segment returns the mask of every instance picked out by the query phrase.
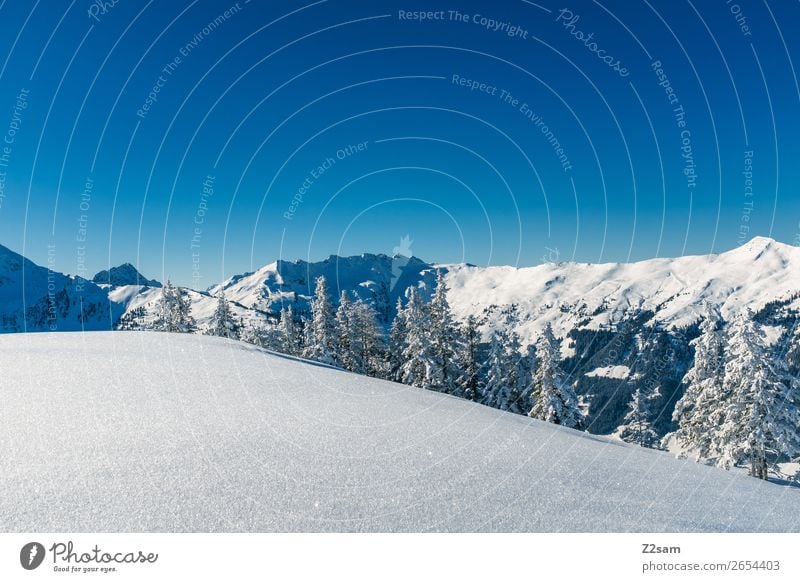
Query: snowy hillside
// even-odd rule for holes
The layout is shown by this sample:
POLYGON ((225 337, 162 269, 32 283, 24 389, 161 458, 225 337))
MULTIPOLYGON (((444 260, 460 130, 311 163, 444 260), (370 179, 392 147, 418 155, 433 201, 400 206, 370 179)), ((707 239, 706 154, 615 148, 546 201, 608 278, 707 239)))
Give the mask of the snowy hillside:
POLYGON ((727 531, 800 531, 800 490, 671 458, 667 455, 554 426, 443 395, 360 376, 268 353, 243 343, 187 334, 101 333, 0 335, 0 515, 1 531, 727 531))

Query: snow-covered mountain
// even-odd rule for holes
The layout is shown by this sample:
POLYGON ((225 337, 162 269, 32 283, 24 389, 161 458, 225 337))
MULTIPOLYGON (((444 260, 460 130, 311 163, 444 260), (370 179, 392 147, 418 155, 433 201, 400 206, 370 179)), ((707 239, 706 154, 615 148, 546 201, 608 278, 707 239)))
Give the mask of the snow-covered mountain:
POLYGON ((98 284, 107 284, 115 287, 133 285, 137 285, 153 287, 160 287, 161 283, 155 280, 147 280, 131 263, 123 263, 125 264, 101 271, 94 276, 92 281, 98 284))
POLYGON ((373 303, 380 315, 387 319, 398 297, 402 297, 408 287, 421 285, 429 289, 434 287, 436 278, 433 266, 415 257, 364 254, 359 256, 345 257, 331 256, 323 261, 313 262, 299 260, 291 262, 282 260, 271 263, 254 272, 236 276, 210 288, 209 292, 214 296, 222 289, 229 299, 247 307, 254 307, 277 314, 283 306, 292 305, 295 310, 301 312, 307 311, 309 299, 313 296, 315 280, 320 276, 325 276, 328 281, 337 302, 341 291, 345 290, 362 299, 373 303))
POLYGON ((37 265, 20 255, 0 245, 0 333, 28 331, 61 331, 110 329, 124 311, 123 306, 108 301, 108 292, 95 284, 80 277, 65 275, 37 265))
POLYGON ((706 302, 719 306, 725 318, 747 307, 757 312, 775 301, 793 309, 800 307, 800 248, 780 243, 766 237, 756 237, 743 246, 721 254, 645 260, 640 262, 596 264, 564 262, 544 264, 527 268, 485 267, 463 264, 433 265, 417 258, 368 254, 351 257, 331 257, 321 262, 283 261, 273 262, 255 272, 236 276, 210 288, 211 295, 224 289, 226 296, 244 306, 277 312, 281 305, 294 304, 302 311, 313 294, 314 279, 324 274, 335 291, 348 290, 365 300, 391 305, 412 285, 421 287, 427 295, 434 289, 436 269, 445 269, 449 300, 457 316, 490 313, 497 307, 517 305, 521 321, 519 330, 525 343, 533 341, 549 321, 561 338, 574 329, 598 329, 615 325, 636 313, 651 312, 650 321, 671 328, 688 326, 697 321, 706 302))
POLYGON ((99 532, 171 531, 258 532, 283 531, 644 531, 799 531, 800 490, 754 479, 739 471, 726 472, 648 450, 488 408, 442 394, 360 376, 274 354, 243 343, 196 335, 118 332, 77 334, 31 334, 0 337, 0 442, 5 444, 0 460, 0 531, 99 532))
POLYGON ((448 297, 456 313, 465 316, 491 305, 517 304, 524 321, 519 330, 525 339, 535 337, 548 321, 552 324, 557 334, 563 337, 575 328, 598 329, 621 322, 635 313, 652 312, 652 322, 671 328, 689 326, 700 318, 705 301, 718 307, 726 318, 748 308, 758 312, 771 303, 779 302, 792 309, 800 309, 800 248, 780 243, 766 237, 756 237, 741 247, 719 254, 647 260, 633 263, 588 264, 584 263, 553 263, 525 268, 448 265, 447 283, 451 290, 448 297))
MULTIPOLYGON (((282 307, 291 305, 301 316, 307 309, 317 276, 326 275, 335 305, 342 289, 374 304, 384 324, 392 320, 395 301, 414 285, 428 298, 436 287, 436 270, 444 270, 449 302, 460 319, 472 314, 480 319, 485 339, 493 327, 505 324, 510 311, 523 344, 534 342, 548 322, 560 339, 564 367, 588 407, 588 430, 607 435, 618 427, 632 393, 638 388, 646 391, 658 386, 662 398, 654 404, 659 435, 672 430, 671 413, 683 390, 682 378, 694 358, 690 342, 697 334, 697 324, 706 302, 718 307, 726 320, 745 309, 751 309, 777 350, 783 350, 783 332, 797 321, 800 310, 800 249, 760 236, 740 247, 721 254, 649 260, 625 264, 550 263, 527 268, 487 267, 460 264, 436 265, 414 257, 371 255, 329 258, 320 262, 276 261, 252 273, 239 274, 205 291, 184 290, 192 303, 192 315, 203 332, 217 304, 216 294, 224 291, 236 316, 248 321, 275 321, 282 307)), ((130 322, 152 318, 162 289, 128 264, 97 275, 110 283, 97 284, 42 268, 0 246, 0 331, 46 331, 54 320, 56 330, 135 328, 130 322)))

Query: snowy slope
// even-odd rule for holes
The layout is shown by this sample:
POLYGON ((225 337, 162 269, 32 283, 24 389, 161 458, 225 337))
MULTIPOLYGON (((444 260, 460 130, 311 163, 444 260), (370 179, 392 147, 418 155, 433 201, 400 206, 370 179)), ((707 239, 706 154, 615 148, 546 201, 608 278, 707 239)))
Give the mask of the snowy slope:
POLYGON ((268 353, 245 344, 201 336, 148 333, 103 332, 82 334, 29 334, 0 336, 0 531, 742 531, 800 531, 800 491, 672 458, 666 454, 625 445, 418 389, 362 377, 268 353))

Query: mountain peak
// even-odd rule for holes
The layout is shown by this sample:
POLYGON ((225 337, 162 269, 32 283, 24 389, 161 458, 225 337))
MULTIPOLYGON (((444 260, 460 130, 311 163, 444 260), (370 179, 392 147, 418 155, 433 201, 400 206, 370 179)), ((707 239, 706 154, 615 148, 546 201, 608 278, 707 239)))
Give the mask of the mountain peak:
POLYGON ((780 244, 775 240, 769 237, 763 236, 756 236, 742 246, 752 248, 756 248, 761 249, 780 244))
POLYGON ((155 280, 147 280, 131 263, 126 263, 108 270, 101 271, 94 276, 92 282, 100 284, 109 284, 113 286, 142 285, 152 287, 161 287, 161 284, 155 280))

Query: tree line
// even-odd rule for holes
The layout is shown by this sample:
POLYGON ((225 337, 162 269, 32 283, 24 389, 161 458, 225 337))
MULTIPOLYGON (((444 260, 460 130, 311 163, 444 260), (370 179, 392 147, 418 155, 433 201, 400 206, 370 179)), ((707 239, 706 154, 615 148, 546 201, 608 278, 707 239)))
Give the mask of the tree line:
MULTIPOLYGON (((586 409, 580 404, 572 383, 561 367, 560 344, 548 322, 535 344, 523 347, 516 329, 519 317, 514 305, 504 311, 502 324, 489 331, 488 342, 482 341, 482 322, 472 314, 458 322, 448 304, 445 277, 439 271, 434 295, 427 301, 416 287, 410 287, 396 305, 396 314, 387 329, 373 306, 343 290, 335 307, 324 275, 317 278, 309 312, 298 315, 291 305, 282 308, 276 325, 257 318, 246 323, 236 317, 223 291, 218 294, 216 309, 204 333, 244 341, 275 351, 335 366, 349 371, 448 394, 504 410, 572 428, 584 429, 586 409)), ((672 419, 678 429, 661 439, 653 428, 651 403, 661 397, 658 384, 633 391, 622 425, 615 431, 621 439, 644 447, 661 448, 672 438, 684 454, 725 468, 748 466, 752 476, 767 479, 770 463, 800 457, 800 385, 796 373, 800 365, 800 327, 784 354, 770 348, 764 329, 748 309, 726 323, 715 308, 707 306, 698 337, 691 342, 695 352, 693 363, 683 379, 685 390, 675 407, 672 419)), ((157 303, 153 320, 145 328, 171 332, 197 332, 197 327, 191 315, 191 301, 168 281, 157 303)), ((142 313, 133 312, 118 327, 132 329, 131 320, 140 321, 142 313)))

